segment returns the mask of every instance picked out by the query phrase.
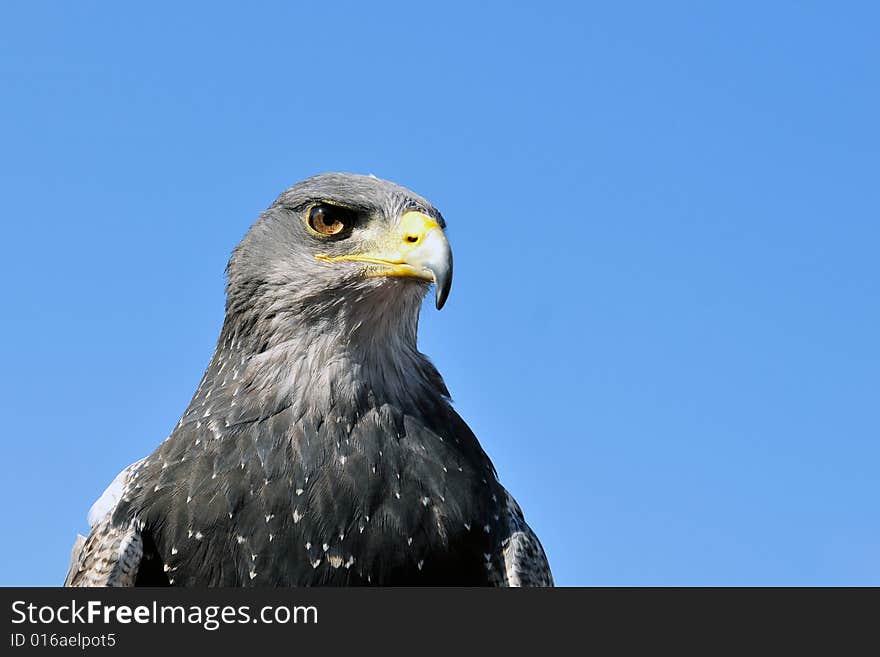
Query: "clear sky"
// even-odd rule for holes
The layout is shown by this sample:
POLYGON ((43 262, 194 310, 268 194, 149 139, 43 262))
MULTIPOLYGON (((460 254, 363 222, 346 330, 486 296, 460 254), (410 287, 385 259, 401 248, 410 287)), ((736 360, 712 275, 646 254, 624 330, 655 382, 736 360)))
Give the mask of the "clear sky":
POLYGON ((162 3, 14 2, 0 7, 0 194, 3 220, 0 408, 2 424, 0 584, 60 584, 76 532, 86 530, 86 509, 121 468, 151 451, 174 426, 200 379, 222 322, 225 260, 250 224, 281 190, 307 175, 334 170, 370 173, 402 183, 434 201, 447 220, 457 268, 451 298, 442 312, 424 306, 419 344, 443 372, 459 411, 475 431, 545 545, 559 585, 880 584, 880 127, 880 11, 875 3, 750 2, 724 3, 316 3, 162 3))

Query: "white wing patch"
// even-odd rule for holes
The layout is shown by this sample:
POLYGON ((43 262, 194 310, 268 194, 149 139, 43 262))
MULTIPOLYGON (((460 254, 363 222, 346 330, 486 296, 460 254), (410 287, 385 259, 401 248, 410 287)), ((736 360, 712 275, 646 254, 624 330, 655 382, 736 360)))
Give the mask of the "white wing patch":
POLYGON ((142 459, 133 463, 121 471, 114 479, 92 506, 88 513, 88 522, 90 527, 93 528, 103 521, 106 516, 114 510, 119 500, 123 495, 131 472, 145 460, 142 459))
POLYGON ((129 525, 121 526, 114 525, 112 520, 113 512, 119 501, 125 494, 133 473, 144 459, 140 459, 119 473, 90 509, 88 517, 91 530, 87 538, 78 536, 72 551, 70 567, 65 582, 65 586, 134 586, 143 553, 143 541, 138 528, 129 525))

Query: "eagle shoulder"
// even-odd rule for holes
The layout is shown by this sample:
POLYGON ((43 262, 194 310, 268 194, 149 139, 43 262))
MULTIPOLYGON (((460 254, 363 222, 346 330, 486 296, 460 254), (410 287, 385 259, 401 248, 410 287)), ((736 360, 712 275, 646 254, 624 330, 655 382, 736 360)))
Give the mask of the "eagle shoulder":
POLYGON ((123 469, 89 510, 90 531, 88 537, 78 535, 71 554, 71 561, 64 585, 70 587, 129 587, 134 586, 144 554, 144 538, 133 522, 120 525, 113 522, 114 511, 140 461, 123 469))
POLYGON ((503 587, 554 587, 553 578, 545 552, 537 536, 525 521, 522 510, 509 492, 505 491, 507 497, 506 504, 508 519, 508 531, 501 543, 503 570, 500 580, 495 583, 503 587))

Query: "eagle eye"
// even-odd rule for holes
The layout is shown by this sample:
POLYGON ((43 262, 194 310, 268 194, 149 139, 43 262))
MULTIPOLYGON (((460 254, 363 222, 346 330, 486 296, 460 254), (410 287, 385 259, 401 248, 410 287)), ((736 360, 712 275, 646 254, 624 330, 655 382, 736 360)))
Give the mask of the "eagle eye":
POLYGON ((308 224, 311 229, 320 235, 326 237, 338 236, 351 229, 356 219, 356 213, 350 209, 328 204, 316 204, 310 208, 308 216, 308 224))

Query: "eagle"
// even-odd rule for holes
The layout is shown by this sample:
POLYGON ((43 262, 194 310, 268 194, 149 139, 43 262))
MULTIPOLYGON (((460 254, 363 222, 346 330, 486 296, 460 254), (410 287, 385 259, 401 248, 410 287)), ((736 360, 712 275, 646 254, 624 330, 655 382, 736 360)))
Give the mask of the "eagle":
POLYGON ((445 304, 452 282, 452 255, 441 214, 430 202, 402 186, 371 176, 331 173, 308 178, 285 190, 251 227, 228 261, 225 316, 216 348, 198 387, 174 430, 152 453, 124 469, 89 510, 89 536, 77 536, 65 586, 235 586, 246 587, 341 586, 553 586, 545 552, 472 431, 453 408, 447 387, 433 363, 417 349, 417 328, 422 301, 433 283, 437 309, 445 304))

